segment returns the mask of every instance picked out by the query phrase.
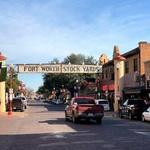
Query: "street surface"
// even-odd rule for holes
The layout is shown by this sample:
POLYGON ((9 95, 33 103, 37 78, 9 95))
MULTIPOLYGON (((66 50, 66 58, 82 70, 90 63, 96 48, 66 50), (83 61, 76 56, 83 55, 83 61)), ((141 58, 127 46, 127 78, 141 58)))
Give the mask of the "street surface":
POLYGON ((38 101, 30 103, 30 104, 25 112, 14 112, 12 116, 8 116, 7 114, 0 114, 0 150, 150 150, 150 123, 144 123, 140 121, 131 121, 127 119, 123 119, 112 117, 112 114, 109 112, 105 113, 105 116, 103 120, 102 125, 97 124, 93 121, 94 122, 82 122, 78 124, 74 124, 70 121, 66 122, 64 118, 64 105, 56 105, 38 101))

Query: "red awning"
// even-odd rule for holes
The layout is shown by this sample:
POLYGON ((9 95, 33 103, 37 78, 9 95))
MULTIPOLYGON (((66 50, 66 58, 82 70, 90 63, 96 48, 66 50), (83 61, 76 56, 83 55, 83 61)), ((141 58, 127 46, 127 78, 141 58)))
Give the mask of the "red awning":
POLYGON ((114 84, 110 84, 108 85, 102 85, 101 88, 102 91, 113 91, 114 89, 114 84))
POLYGON ((114 89, 114 84, 110 84, 109 86, 108 84, 108 89, 109 91, 113 91, 114 89))
POLYGON ((108 85, 102 85, 101 90, 103 91, 107 91, 108 89, 108 85))

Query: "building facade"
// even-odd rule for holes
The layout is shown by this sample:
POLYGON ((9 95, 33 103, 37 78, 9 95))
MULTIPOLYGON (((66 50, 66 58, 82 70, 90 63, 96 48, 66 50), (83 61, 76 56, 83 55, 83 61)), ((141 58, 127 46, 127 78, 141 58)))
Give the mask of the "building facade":
MULTIPOLYGON (((124 61, 124 65, 123 67, 124 71, 124 75, 121 80, 123 80, 123 89, 121 94, 120 92, 120 98, 124 100, 128 98, 134 97, 135 98, 150 99, 150 90, 149 86, 150 82, 150 43, 144 42, 139 42, 139 43, 138 47, 125 53, 122 56, 127 59, 124 61)), ((100 62, 104 63, 103 64, 102 68, 101 83, 101 95, 104 99, 105 98, 109 99, 110 102, 113 107, 114 98, 113 96, 114 94, 114 86, 115 88, 114 81, 114 59, 110 60, 106 59, 103 58, 108 56, 104 55, 102 56, 104 57, 100 57, 100 62), (109 60, 104 62, 103 60, 109 60)), ((113 58, 114 58, 116 54, 120 54, 119 49, 119 48, 115 46, 113 52, 113 58)))
POLYGON ((145 66, 144 62, 150 60, 150 43, 144 42, 139 42, 139 43, 138 47, 122 55, 126 58, 124 69, 125 67, 124 82, 124 87, 123 94, 125 99, 128 98, 133 97, 137 98, 141 98, 145 99, 145 96, 147 99, 149 94, 149 90, 146 89, 145 75, 146 65, 145 66))

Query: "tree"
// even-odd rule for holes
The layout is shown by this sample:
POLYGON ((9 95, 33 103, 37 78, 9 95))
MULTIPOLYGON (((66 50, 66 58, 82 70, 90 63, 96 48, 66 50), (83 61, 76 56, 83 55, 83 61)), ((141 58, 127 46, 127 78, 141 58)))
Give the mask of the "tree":
POLYGON ((8 73, 8 75, 6 81, 6 92, 9 92, 9 89, 12 88, 14 93, 18 93, 18 86, 19 86, 21 82, 22 81, 18 80, 18 75, 15 71, 13 67, 10 67, 8 73))
MULTIPOLYGON (((50 91, 48 92, 52 91, 53 88, 58 89, 60 89, 62 86, 63 85, 71 91, 73 89, 77 79, 78 81, 82 82, 86 77, 92 77, 96 75, 92 74, 44 74, 43 77, 44 82, 43 86, 38 89, 38 92, 43 92, 50 91)), ((72 52, 72 54, 66 57, 62 62, 64 64, 70 64, 68 63, 75 64, 84 64, 82 63, 89 64, 95 64, 96 62, 96 61, 92 56, 88 57, 85 56, 81 54, 73 54, 72 52)), ((59 63, 59 62, 55 57, 55 59, 50 62, 52 63, 59 63)))
POLYGON ((26 97, 31 98, 34 94, 34 90, 28 87, 27 86, 25 93, 26 93, 26 97))

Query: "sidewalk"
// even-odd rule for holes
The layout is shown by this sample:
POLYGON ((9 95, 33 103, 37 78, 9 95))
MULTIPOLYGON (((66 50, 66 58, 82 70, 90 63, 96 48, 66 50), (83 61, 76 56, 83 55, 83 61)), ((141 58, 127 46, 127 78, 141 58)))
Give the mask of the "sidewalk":
POLYGON ((0 119, 3 118, 14 117, 18 116, 21 117, 25 117, 23 116, 28 115, 24 112, 13 112, 10 114, 7 113, 9 112, 0 112, 0 119))

